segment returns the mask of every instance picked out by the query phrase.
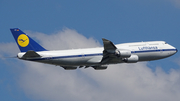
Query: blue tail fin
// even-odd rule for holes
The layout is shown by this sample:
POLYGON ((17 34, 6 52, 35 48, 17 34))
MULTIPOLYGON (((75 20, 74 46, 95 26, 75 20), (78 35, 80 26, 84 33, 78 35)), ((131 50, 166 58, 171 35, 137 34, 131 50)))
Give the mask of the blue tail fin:
POLYGON ((10 29, 16 41, 17 45, 18 45, 21 52, 26 52, 30 50, 37 51, 46 51, 46 49, 41 46, 27 35, 18 28, 12 28, 14 29, 10 29))

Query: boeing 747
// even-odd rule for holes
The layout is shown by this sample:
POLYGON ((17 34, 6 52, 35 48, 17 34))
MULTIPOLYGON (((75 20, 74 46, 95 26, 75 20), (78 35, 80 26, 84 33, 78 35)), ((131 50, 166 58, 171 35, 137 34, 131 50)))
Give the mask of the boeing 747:
POLYGON ((126 63, 135 63, 141 61, 148 61, 161 59, 166 58, 173 55, 177 52, 177 49, 163 41, 156 41, 142 42, 126 43, 114 45, 112 42, 106 39, 102 39, 104 47, 92 48, 81 49, 61 50, 51 51, 44 48, 36 42, 26 34, 18 28, 12 28, 14 29, 10 29, 21 52, 17 55, 18 58, 24 60, 43 63, 55 65, 58 65, 62 67, 67 70, 70 70, 84 67, 85 68, 92 67, 96 70, 100 70, 105 69, 107 68, 109 64, 126 63))

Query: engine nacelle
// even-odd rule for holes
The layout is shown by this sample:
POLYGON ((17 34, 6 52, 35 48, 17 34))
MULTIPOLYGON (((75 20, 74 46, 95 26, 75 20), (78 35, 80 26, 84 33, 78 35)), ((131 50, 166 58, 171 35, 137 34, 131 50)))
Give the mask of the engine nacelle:
POLYGON ((128 58, 126 58, 125 57, 124 62, 129 63, 134 63, 138 62, 139 58, 137 55, 132 55, 128 58))
POLYGON ((131 51, 129 50, 117 49, 115 51, 115 55, 122 58, 129 58, 131 55, 131 51))

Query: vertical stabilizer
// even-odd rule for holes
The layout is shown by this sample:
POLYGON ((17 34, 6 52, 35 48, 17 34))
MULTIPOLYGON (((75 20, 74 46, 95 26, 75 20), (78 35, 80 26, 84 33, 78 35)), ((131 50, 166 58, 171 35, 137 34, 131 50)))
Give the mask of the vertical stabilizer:
POLYGON ((27 35, 22 31, 18 28, 13 28, 11 29, 10 29, 14 37, 17 44, 18 45, 21 52, 26 52, 30 50, 37 51, 46 51, 46 49, 41 46, 27 35))

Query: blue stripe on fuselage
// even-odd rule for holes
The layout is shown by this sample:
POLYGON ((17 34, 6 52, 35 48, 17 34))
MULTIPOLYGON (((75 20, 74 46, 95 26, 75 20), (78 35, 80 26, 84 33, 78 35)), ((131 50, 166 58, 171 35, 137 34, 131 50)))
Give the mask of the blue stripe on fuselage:
POLYGON ((160 49, 158 50, 149 50, 137 51, 131 51, 131 53, 141 53, 148 52, 152 52, 165 51, 177 51, 177 49, 160 49))

